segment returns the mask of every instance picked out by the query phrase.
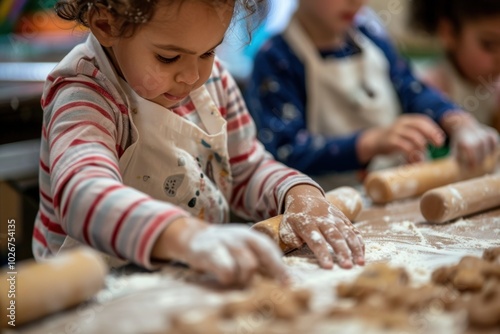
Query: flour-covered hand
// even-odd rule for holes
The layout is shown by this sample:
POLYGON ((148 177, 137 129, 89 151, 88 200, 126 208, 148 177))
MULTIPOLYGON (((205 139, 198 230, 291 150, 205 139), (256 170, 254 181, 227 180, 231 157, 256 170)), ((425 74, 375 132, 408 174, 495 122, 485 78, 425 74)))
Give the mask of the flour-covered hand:
POLYGON ((318 189, 307 185, 299 185, 288 191, 285 210, 280 228, 280 238, 286 244, 298 247, 305 242, 316 256, 321 267, 329 269, 333 267, 334 260, 343 268, 351 268, 353 264, 363 265, 365 248, 363 240, 359 232, 341 211, 330 203, 326 199, 318 189), (329 250, 333 248, 333 256, 329 250))
POLYGON ((453 120, 453 125, 451 128, 451 139, 453 152, 457 158, 457 160, 466 166, 472 168, 479 166, 487 156, 493 152, 498 144, 498 134, 495 129, 482 124, 481 124, 472 117, 464 113, 454 115, 449 118, 453 120))
POLYGON ((193 268, 213 273, 222 284, 247 285, 257 272, 265 273, 274 278, 281 280, 286 279, 286 269, 281 259, 282 254, 276 244, 268 237, 252 230, 249 230, 248 226, 232 224, 230 225, 212 226, 196 234, 190 241, 186 261, 193 268))
POLYGON ((185 217, 172 222, 158 239, 153 249, 153 257, 163 259, 175 259, 184 262, 194 269, 213 274, 222 285, 235 285, 244 286, 251 282, 254 275, 258 272, 284 282, 288 279, 286 268, 281 258, 282 254, 280 249, 268 236, 249 229, 246 225, 239 224, 221 225, 211 225, 191 217, 185 217))

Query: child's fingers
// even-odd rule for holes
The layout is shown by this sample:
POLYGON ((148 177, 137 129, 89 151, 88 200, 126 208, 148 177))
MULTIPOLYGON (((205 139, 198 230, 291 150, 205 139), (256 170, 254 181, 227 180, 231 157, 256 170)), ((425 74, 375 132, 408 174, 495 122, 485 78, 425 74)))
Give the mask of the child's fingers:
POLYGON ((390 153, 396 152, 400 152, 404 154, 408 158, 409 162, 418 161, 420 157, 424 154, 424 150, 420 147, 415 146, 412 142, 405 139, 406 138, 397 137, 392 145, 392 149, 390 153))
POLYGON ((343 235, 350 250, 352 259, 354 259, 355 263, 359 265, 364 263, 364 243, 359 232, 357 234, 349 221, 348 225, 347 223, 340 229, 343 235))
POLYGON ((488 137, 487 141, 488 143, 488 147, 489 153, 492 153, 496 148, 498 144, 499 146, 500 140, 500 135, 495 129, 491 128, 489 129, 488 130, 488 137))
POLYGON ((222 245, 215 247, 209 257, 201 257, 197 259, 196 264, 199 264, 195 267, 204 271, 212 273, 217 279, 220 284, 225 286, 233 284, 235 281, 235 277, 237 269, 237 264, 235 260, 227 247, 222 245))
POLYGON ((426 148, 428 141, 424 134, 421 132, 413 128, 406 128, 399 134, 401 138, 402 139, 406 142, 409 147, 410 145, 410 152, 413 151, 422 151, 426 148))
POLYGON ((319 230, 318 226, 312 224, 308 226, 308 229, 303 231, 302 239, 304 240, 314 254, 319 263, 320 267, 325 269, 329 269, 333 268, 333 261, 332 256, 328 248, 327 242, 323 233, 319 230))
POLYGON ((480 160, 479 153, 479 149, 480 145, 472 145, 466 142, 461 141, 457 143, 457 157, 459 162, 460 162, 469 168, 472 168, 477 165, 480 160))
POLYGON ((495 130, 487 127, 481 127, 477 126, 459 131, 454 140, 456 143, 456 154, 459 161, 468 167, 475 167, 482 163, 485 158, 494 151, 498 142, 498 136, 495 130))
POLYGON ((289 276, 285 265, 282 260, 282 255, 281 251, 275 243, 268 237, 262 234, 262 235, 255 232, 247 241, 247 245, 253 252, 259 262, 261 271, 267 274, 271 277, 277 279, 283 283, 288 282, 289 280, 289 276))
POLYGON ((362 255, 361 257, 354 257, 356 264, 360 265, 364 265, 365 263, 365 243, 363 238, 359 230, 354 226, 352 226, 352 230, 356 236, 358 240, 358 243, 361 247, 361 251, 360 251, 362 255))
POLYGON ((230 247, 230 252, 235 260, 235 264, 234 283, 239 286, 247 286, 251 281, 254 275, 257 271, 259 266, 258 260, 256 258, 251 249, 245 247, 240 245, 235 247, 230 247))
POLYGON ((443 146, 445 139, 445 134, 441 128, 434 121, 428 117, 423 115, 413 115, 409 120, 408 118, 407 126, 419 132, 427 141, 436 146, 443 146))
POLYGON ((324 224, 320 227, 327 242, 332 247, 339 266, 345 269, 348 269, 353 267, 351 251, 350 251, 344 235, 340 231, 335 224, 324 224))
POLYGON ((358 240, 358 244, 361 245, 361 252, 362 256, 352 256, 354 257, 354 261, 357 265, 361 265, 361 266, 365 264, 365 244, 363 239, 362 236, 357 234, 356 237, 358 240))

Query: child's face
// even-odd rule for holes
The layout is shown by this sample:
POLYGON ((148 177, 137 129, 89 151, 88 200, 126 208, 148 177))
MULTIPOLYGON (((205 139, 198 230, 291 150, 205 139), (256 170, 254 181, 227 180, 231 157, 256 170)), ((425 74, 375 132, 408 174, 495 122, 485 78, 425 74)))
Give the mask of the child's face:
POLYGON ((308 16, 310 22, 313 22, 326 33, 333 35, 343 34, 352 24, 355 16, 361 7, 365 4, 367 0, 301 0, 299 6, 301 13, 308 16))
POLYGON ((486 81, 491 78, 495 78, 500 76, 500 15, 478 21, 469 22, 464 25, 460 33, 456 35, 452 42, 449 50, 463 75, 470 81, 478 83, 486 81))
POLYGON ((233 12, 233 7, 215 8, 203 1, 184 1, 180 6, 176 5, 167 6, 159 4, 153 17, 149 22, 138 27, 131 38, 117 38, 111 47, 114 64, 131 87, 142 97, 168 108, 173 107, 187 97, 191 91, 203 85, 210 76, 214 59, 214 50, 222 41, 231 19, 233 12))

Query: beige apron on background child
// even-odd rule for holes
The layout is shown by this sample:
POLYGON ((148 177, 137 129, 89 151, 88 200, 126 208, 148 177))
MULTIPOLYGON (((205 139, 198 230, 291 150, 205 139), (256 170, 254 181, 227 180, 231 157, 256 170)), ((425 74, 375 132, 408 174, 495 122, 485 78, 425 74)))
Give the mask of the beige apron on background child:
MULTIPOLYGON (((381 50, 360 32, 355 30, 351 31, 351 36, 362 52, 356 55, 340 59, 336 58, 322 58, 317 49, 311 42, 302 28, 296 17, 292 17, 289 25, 284 32, 284 38, 304 64, 306 69, 307 105, 307 125, 309 133, 324 136, 338 136, 351 134, 365 128, 376 126, 384 126, 392 124, 400 114, 401 110, 398 98, 389 77, 389 65, 381 50)), ((355 173, 334 173, 314 178, 324 189, 328 190, 344 185, 352 185, 360 182, 355 173)), ((389 157, 378 157, 370 163, 369 169, 377 169, 393 165, 402 160, 399 155, 389 157)))

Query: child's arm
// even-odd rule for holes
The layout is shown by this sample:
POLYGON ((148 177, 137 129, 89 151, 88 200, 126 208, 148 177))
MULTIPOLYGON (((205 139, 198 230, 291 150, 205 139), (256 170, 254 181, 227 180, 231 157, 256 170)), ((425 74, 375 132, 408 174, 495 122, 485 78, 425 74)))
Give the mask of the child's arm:
POLYGON ((183 210, 168 203, 154 200, 145 194, 123 184, 118 166, 120 157, 130 137, 127 115, 113 96, 103 91, 99 93, 92 88, 98 85, 87 77, 77 77, 54 84, 44 99, 44 121, 42 141, 40 189, 41 198, 40 219, 34 234, 38 249, 42 247, 56 253, 66 235, 113 256, 126 259, 147 268, 151 268, 150 253, 156 238, 174 219, 190 215, 183 210))

